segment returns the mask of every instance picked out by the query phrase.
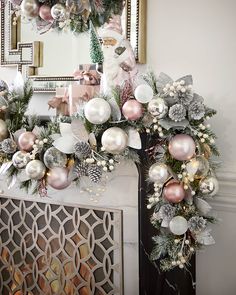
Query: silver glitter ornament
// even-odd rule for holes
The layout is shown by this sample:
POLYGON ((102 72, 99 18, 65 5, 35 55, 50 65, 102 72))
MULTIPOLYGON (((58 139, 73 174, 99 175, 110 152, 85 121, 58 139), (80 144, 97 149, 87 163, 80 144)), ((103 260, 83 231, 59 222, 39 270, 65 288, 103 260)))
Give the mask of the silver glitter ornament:
POLYGON ((66 154, 63 153, 54 147, 52 147, 47 150, 46 151, 44 155, 44 164, 45 164, 47 168, 51 169, 57 167, 65 167, 67 163, 67 158, 66 154))
POLYGON ((21 169, 25 167, 30 160, 28 153, 27 153, 23 151, 19 151, 17 152, 13 155, 12 160, 14 167, 18 168, 16 169, 21 169))
POLYGON ((14 140, 10 139, 12 138, 8 138, 4 140, 1 143, 1 149, 4 153, 8 154, 12 154, 16 151, 17 147, 17 145, 14 140))
POLYGON ((54 19, 60 21, 64 20, 66 16, 66 10, 65 6, 59 3, 58 3, 53 6, 52 6, 51 10, 51 14, 53 18, 54 19))
POLYGON ((153 98, 148 104, 148 109, 149 113, 150 113, 158 119, 165 117, 168 111, 168 107, 163 98, 157 97, 158 98, 153 98))

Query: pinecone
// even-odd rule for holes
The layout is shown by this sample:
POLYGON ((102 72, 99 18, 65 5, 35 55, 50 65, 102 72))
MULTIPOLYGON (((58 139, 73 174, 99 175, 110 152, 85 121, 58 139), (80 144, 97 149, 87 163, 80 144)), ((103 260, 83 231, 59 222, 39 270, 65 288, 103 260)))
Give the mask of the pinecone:
POLYGON ((10 138, 8 138, 4 140, 1 143, 1 149, 4 153, 8 154, 12 154, 16 151, 17 147, 16 143, 15 142, 15 141, 10 138))
POLYGON ((75 152, 75 156, 80 159, 88 157, 91 153, 91 148, 89 144, 85 142, 79 142, 75 144, 74 148, 75 152))
POLYGON ((88 169, 88 174, 89 178, 91 181, 92 182, 96 183, 100 182, 102 175, 102 169, 99 167, 95 165, 90 165, 88 169))
POLYGON ((84 163, 79 162, 75 164, 73 171, 77 176, 79 178, 83 176, 87 176, 88 174, 88 165, 84 163))

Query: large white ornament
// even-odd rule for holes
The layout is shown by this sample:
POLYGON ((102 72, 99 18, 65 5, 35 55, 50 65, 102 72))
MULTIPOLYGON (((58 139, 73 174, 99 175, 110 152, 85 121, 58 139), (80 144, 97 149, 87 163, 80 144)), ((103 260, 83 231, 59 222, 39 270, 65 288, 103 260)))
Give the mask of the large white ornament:
POLYGON ((37 16, 38 16, 39 9, 39 5, 37 1, 35 0, 23 0, 21 4, 21 10, 25 16, 32 18, 36 17, 37 16))
POLYGON ((90 123, 95 124, 102 124, 109 120, 109 119, 111 115, 111 108, 108 102, 105 100, 101 98, 93 98, 85 105, 84 112, 86 118, 90 123))
POLYGON ((16 169, 21 169, 25 167, 30 160, 30 159, 27 153, 23 151, 19 151, 17 152, 13 155, 12 160, 14 167, 18 168, 16 169))
POLYGON ((168 111, 168 107, 165 102, 164 99, 157 97, 159 98, 154 98, 149 102, 148 107, 148 111, 154 116, 159 119, 164 118, 168 111))
POLYGON ((136 100, 140 102, 141 103, 145 104, 151 101, 154 95, 153 90, 149 85, 145 84, 142 84, 136 87, 138 88, 135 89, 135 93, 134 93, 136 100))
POLYGON ((176 216, 171 220, 169 224, 169 228, 172 233, 176 235, 183 235, 188 229, 188 223, 186 219, 184 217, 180 216, 176 216))
POLYGON ((46 168, 44 164, 39 160, 31 160, 27 165, 25 169, 26 175, 31 179, 35 180, 39 180, 43 178, 45 174, 46 170, 46 168))
POLYGON ((127 146, 128 142, 128 136, 121 128, 115 127, 111 127, 104 132, 101 139, 102 145, 105 150, 106 151, 112 154, 118 154, 124 151, 127 146))
POLYGON ((200 188, 201 193, 205 195, 206 194, 210 196, 213 196, 217 194, 219 190, 219 185, 218 180, 214 177, 210 176, 205 178, 200 181, 200 188))
POLYGON ((149 170, 149 177, 151 181, 162 184, 168 179, 169 175, 168 168, 165 164, 160 163, 156 163, 152 165, 149 170))

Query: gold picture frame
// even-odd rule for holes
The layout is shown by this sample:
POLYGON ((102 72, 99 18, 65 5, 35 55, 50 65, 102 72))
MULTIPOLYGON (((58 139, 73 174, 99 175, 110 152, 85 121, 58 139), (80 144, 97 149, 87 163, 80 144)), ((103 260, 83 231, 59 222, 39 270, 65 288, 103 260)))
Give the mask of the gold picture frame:
MULTIPOLYGON (((1 50, 0 65, 6 67, 13 66, 17 66, 18 71, 22 72, 24 77, 32 78, 33 84, 34 92, 55 92, 55 83, 67 83, 76 79, 72 76, 42 76, 38 75, 38 68, 43 67, 43 57, 44 53, 43 42, 35 40, 35 41, 23 43, 20 39, 21 33, 21 25, 19 20, 16 25, 13 25, 11 10, 11 1, 1 0, 1 9, 0 13, 1 23, 1 50)), ((146 63, 146 12, 147 0, 127 0, 125 6, 125 31, 127 39, 135 38, 134 50, 137 63, 143 64, 146 63)))

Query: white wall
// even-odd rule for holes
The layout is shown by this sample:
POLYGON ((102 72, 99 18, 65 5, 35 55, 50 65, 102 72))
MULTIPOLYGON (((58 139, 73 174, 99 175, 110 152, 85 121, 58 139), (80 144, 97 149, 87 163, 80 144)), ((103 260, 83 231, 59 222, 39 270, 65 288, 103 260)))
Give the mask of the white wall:
POLYGON ((233 295, 236 291, 235 275, 236 255, 236 231, 235 227, 236 211, 236 192, 235 188, 236 172, 236 161, 235 152, 236 140, 235 136, 236 118, 235 114, 236 108, 235 86, 236 68, 236 0, 181 0, 177 1, 165 0, 148 0, 148 64, 157 72, 163 71, 175 78, 191 73, 194 78, 195 90, 205 98, 207 104, 218 110, 218 115, 211 123, 218 136, 217 143, 221 151, 222 166, 219 175, 221 182, 221 191, 212 203, 222 221, 219 225, 215 226, 213 231, 216 241, 216 245, 208 248, 197 256, 197 295, 233 295))
MULTIPOLYGON (((208 248, 197 256, 197 295, 235 295, 235 273, 236 257, 235 253, 236 233, 234 222, 236 215, 236 194, 235 190, 236 172, 236 158, 234 154, 236 143, 235 134, 236 115, 235 81, 236 73, 236 0, 230 0, 181 0, 177 1, 165 0, 148 0, 148 39, 147 45, 148 63, 154 71, 158 72, 162 71, 176 78, 189 73, 193 74, 196 91, 204 97, 208 105, 218 110, 218 116, 212 120, 212 125, 219 137, 217 143, 221 150, 222 167, 219 173, 219 177, 221 181, 221 190, 219 195, 211 202, 223 221, 212 230, 216 240, 216 245, 208 248)), ((134 167, 123 168, 118 172, 124 177, 118 179, 115 187, 129 189, 129 200, 130 214, 135 214, 135 206, 137 206, 137 175, 134 167), (128 172, 129 180, 125 179, 128 172)), ((72 201, 85 202, 76 191, 71 190, 65 194, 58 194, 57 198, 67 200, 71 198, 72 201)), ((126 189, 122 192, 113 190, 109 187, 105 198, 120 198, 124 200, 126 189)), ((46 109, 46 97, 36 96, 31 108, 36 110, 38 105, 44 105, 43 114, 46 109)), ((0 70, 0 77, 9 79, 13 75, 13 71, 0 70)), ((124 294, 128 295, 134 294, 135 279, 133 279, 132 284, 128 287, 130 291, 124 294)), ((127 240, 127 245, 135 245, 127 240)), ((132 254, 137 250, 126 251, 132 254)))

